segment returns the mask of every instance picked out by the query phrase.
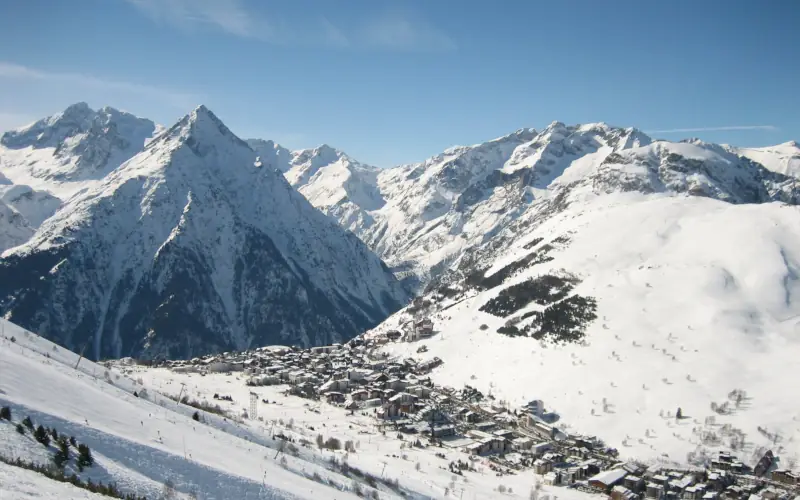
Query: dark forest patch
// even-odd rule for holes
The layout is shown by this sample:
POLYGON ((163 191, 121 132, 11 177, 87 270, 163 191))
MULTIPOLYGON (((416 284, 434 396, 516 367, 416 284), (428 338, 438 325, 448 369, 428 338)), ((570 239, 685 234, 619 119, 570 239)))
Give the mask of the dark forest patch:
POLYGON ((542 275, 504 289, 480 308, 480 311, 501 317, 506 317, 533 303, 545 306, 565 298, 578 282, 577 278, 569 276, 542 275))
POLYGON ((573 343, 582 341, 585 335, 585 329, 597 318, 596 311, 596 301, 593 297, 574 295, 565 299, 547 306, 544 311, 526 313, 512 324, 508 323, 501 327, 496 332, 511 336, 523 336, 555 343, 573 343), (522 327, 518 326, 521 321, 533 317, 531 324, 522 327))
POLYGON ((505 266, 488 277, 485 274, 485 270, 478 270, 468 275, 465 280, 465 285, 470 288, 475 288, 481 290, 487 290, 499 286, 516 273, 521 270, 532 266, 553 260, 553 257, 547 255, 552 247, 546 249, 542 249, 532 252, 526 256, 505 266))

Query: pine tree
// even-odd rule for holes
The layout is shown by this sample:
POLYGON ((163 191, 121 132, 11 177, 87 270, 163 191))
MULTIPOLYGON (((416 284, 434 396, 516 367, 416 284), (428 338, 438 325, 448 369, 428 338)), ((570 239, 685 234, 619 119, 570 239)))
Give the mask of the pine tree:
POLYGON ((34 438, 39 442, 45 446, 49 446, 50 442, 50 438, 48 434, 46 429, 40 424, 36 429, 34 433, 34 438))
POLYGON ((59 450, 55 453, 54 458, 54 463, 58 469, 63 469, 65 465, 69 460, 69 446, 68 442, 65 437, 62 436, 58 441, 59 450))
POLYGON ((78 463, 79 467, 92 466, 94 461, 90 450, 88 446, 84 444, 80 444, 78 447, 79 456, 78 457, 78 463))
POLYGON ((7 406, 3 406, 0 410, 0 420, 6 419, 5 420, 11 421, 11 408, 7 406))
POLYGON ((30 430, 33 430, 34 428, 32 421, 29 416, 26 416, 24 420, 23 418, 22 424, 30 430))
POLYGON ((76 438, 73 436, 72 435, 69 439, 69 442, 72 447, 77 448, 78 444, 77 446, 76 438))
POLYGON ((16 428, 17 432, 23 435, 25 435, 26 431, 26 429, 22 424, 18 423, 16 426, 16 428))

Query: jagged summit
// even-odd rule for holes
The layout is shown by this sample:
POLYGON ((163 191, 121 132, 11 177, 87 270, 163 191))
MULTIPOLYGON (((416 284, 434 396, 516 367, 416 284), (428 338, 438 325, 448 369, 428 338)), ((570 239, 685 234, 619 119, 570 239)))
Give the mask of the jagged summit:
POLYGON ((60 112, 22 128, 4 133, 0 139, 0 160, 4 174, 16 184, 26 184, 65 199, 78 191, 99 180, 142 150, 158 130, 153 122, 110 107, 104 107, 95 111, 83 101, 72 105, 60 112))
POLYGON ((186 115, 134 157, 69 200, 27 243, 12 250, 0 264, 0 312, 71 347, 94 337, 93 356, 186 356, 273 343, 313 345, 345 340, 376 323, 405 303, 407 294, 383 264, 363 243, 314 208, 274 170, 253 167, 256 153, 207 108, 202 105, 186 115))

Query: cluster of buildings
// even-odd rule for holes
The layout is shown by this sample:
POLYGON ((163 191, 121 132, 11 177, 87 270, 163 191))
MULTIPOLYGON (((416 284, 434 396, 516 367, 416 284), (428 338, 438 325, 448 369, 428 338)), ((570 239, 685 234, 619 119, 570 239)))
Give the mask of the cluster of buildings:
POLYGON ((357 338, 347 343, 305 349, 271 346, 244 352, 207 356, 187 361, 171 361, 167 364, 175 371, 218 372, 244 372, 249 375, 248 384, 253 386, 287 384, 292 395, 321 400, 348 410, 369 413, 385 431, 424 436, 437 445, 460 450, 474 457, 485 457, 501 471, 512 473, 531 470, 542 477, 545 484, 569 487, 605 494, 616 500, 793 500, 800 491, 800 477, 788 470, 774 470, 776 462, 770 451, 752 470, 730 454, 722 453, 705 469, 689 470, 646 469, 636 464, 619 462, 617 450, 607 447, 597 438, 564 433, 550 424, 543 402, 535 399, 520 409, 510 410, 469 385, 459 390, 433 385, 428 373, 443 362, 437 358, 422 363, 412 359, 394 360, 374 355, 374 347, 390 341, 412 340, 433 334, 433 325, 428 319, 412 323, 404 332, 390 331, 369 339, 357 338))
MULTIPOLYGON (((585 484, 591 490, 606 493, 614 500, 791 500, 798 498, 799 485, 794 474, 781 470, 757 469, 766 462, 775 463, 771 452, 767 452, 757 466, 751 469, 729 454, 721 451, 718 458, 712 461, 709 467, 687 470, 656 468, 647 469, 635 464, 626 464, 602 471, 589 478, 585 484)), ((550 484, 561 484, 562 476, 557 478, 550 484)))

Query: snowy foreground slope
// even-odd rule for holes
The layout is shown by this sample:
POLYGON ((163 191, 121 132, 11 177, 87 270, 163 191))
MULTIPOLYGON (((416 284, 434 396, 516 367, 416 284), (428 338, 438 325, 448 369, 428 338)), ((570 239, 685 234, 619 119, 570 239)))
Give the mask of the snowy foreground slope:
MULTIPOLYGON (((447 487, 451 498, 478 499, 497 497, 498 484, 515 490, 502 498, 526 498, 534 478, 522 475, 499 478, 488 470, 470 475, 468 483, 446 471, 445 463, 463 455, 443 449, 401 449, 401 442, 376 430, 371 417, 349 416, 343 409, 282 395, 283 386, 248 388, 240 375, 180 373, 119 363, 110 368, 83 360, 75 371, 76 355, 0 319, 3 336, 0 340, 0 404, 10 405, 15 423, 28 414, 35 422, 54 427, 89 445, 97 463, 80 476, 118 484, 122 490, 159 498, 165 481, 170 480, 181 494, 196 493, 200 499, 357 498, 356 491, 374 498, 400 498, 399 491, 411 499, 444 498, 447 487), (223 405, 234 416, 249 406, 250 390, 271 404, 258 403, 258 419, 227 419, 201 411, 205 424, 191 419, 194 408, 178 404, 163 396, 182 394, 190 398, 223 405), (313 443, 317 434, 357 442, 355 452, 319 451, 313 443), (352 474, 347 478, 330 464, 333 457, 378 478, 377 489, 352 474), (283 441, 269 436, 284 434, 298 447, 277 453, 283 441), (232 395, 232 403, 213 401, 212 393, 232 395), (446 460, 433 455, 439 450, 447 452, 446 460), (393 491, 384 483, 396 481, 399 486, 393 491), (312 446, 301 445, 303 439, 312 446)), ((15 482, 0 481, 0 498, 31 498, 24 492, 31 490, 57 498, 86 498, 62 484, 49 484, 47 479, 0 466, 0 479, 15 475, 15 482)), ((53 453, 27 436, 21 436, 5 421, 0 422, 0 455, 47 463, 53 453)), ((545 487, 541 494, 555 493, 562 499, 577 500, 589 497, 579 492, 545 487)))
POLYGON ((55 215, 47 219, 28 242, 5 252, 0 260, 0 309, 5 317, 76 350, 91 339, 90 357, 184 357, 274 343, 316 345, 349 339, 381 321, 404 304, 408 295, 388 269, 361 241, 314 208, 273 169, 254 165, 256 154, 202 105, 152 141, 142 151, 96 183, 73 196, 55 215))
POLYGON ((472 255, 471 267, 451 272, 442 287, 416 300, 365 336, 396 329, 408 331, 414 318, 433 318, 435 334, 430 339, 386 344, 385 353, 424 360, 439 357, 445 362, 431 374, 435 382, 459 388, 468 383, 516 407, 536 398, 561 417, 557 425, 575 432, 596 435, 628 457, 682 463, 699 459, 706 450, 731 449, 748 462, 769 447, 785 459, 800 458, 800 387, 797 382, 800 341, 800 207, 778 203, 739 205, 701 197, 623 193, 600 196, 591 195, 550 217, 531 219, 498 235, 498 242, 472 255), (590 301, 571 297, 596 300, 595 320, 591 319, 590 301), (554 284, 534 288, 541 276, 554 284), (510 291, 524 289, 512 301, 510 291), (678 407, 686 418, 675 419, 678 407))

